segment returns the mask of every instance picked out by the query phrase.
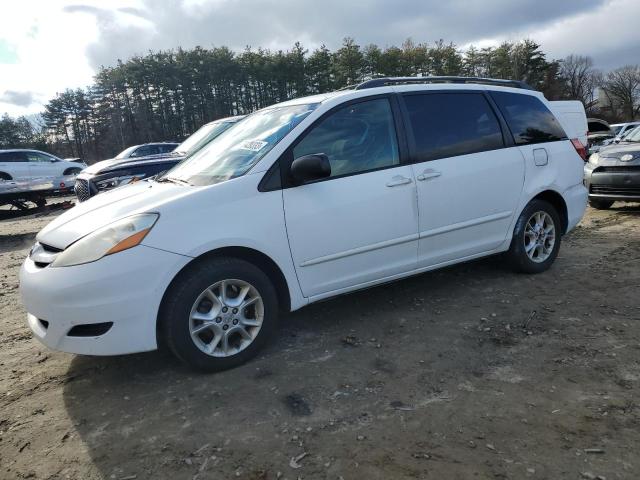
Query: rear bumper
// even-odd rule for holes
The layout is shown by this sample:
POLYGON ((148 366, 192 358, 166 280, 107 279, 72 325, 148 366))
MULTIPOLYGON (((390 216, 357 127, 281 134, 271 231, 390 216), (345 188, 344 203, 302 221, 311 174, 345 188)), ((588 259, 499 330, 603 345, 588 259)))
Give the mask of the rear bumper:
POLYGON ((586 210, 588 193, 587 195, 587 190, 583 184, 578 184, 571 187, 564 192, 563 197, 567 206, 567 228, 565 233, 567 233, 573 229, 581 220, 586 210))

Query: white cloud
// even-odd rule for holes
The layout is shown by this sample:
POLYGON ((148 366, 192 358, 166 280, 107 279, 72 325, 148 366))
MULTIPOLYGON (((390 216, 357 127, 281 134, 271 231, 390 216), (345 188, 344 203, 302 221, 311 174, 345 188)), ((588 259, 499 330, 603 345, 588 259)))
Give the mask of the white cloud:
MULTIPOLYGON (((76 88, 90 85, 95 72, 88 60, 86 50, 88 46, 99 39, 99 29, 97 17, 89 13, 77 12, 64 12, 62 3, 51 1, 22 1, 3 4, 3 11, 0 17, 0 39, 14 48, 17 56, 17 63, 0 63, 0 115, 4 112, 14 115, 37 112, 42 109, 42 105, 56 94, 67 88, 76 88), (26 106, 24 101, 11 103, 6 101, 16 97, 6 92, 29 93, 33 102, 26 106)), ((119 2, 109 1, 110 7, 131 6, 131 2, 119 2)), ((99 6, 105 2, 93 1, 84 4, 99 6)))
POLYGON ((473 41, 474 45, 480 47, 495 46, 506 40, 515 41, 526 37, 538 42, 550 59, 560 59, 572 54, 586 55, 594 58, 596 66, 606 70, 628 64, 640 64, 640 35, 637 24, 640 13, 640 0, 608 0, 603 4, 591 10, 577 10, 575 15, 549 22, 537 28, 520 29, 491 37, 473 41))
POLYGON ((226 45, 239 51, 247 45, 274 49, 289 48, 297 40, 310 50, 324 43, 331 48, 339 47, 343 36, 353 36, 359 44, 375 43, 381 46, 398 45, 409 36, 417 42, 432 42, 440 38, 462 45, 474 44, 478 46, 494 45, 505 39, 515 41, 527 37, 538 41, 551 58, 561 58, 570 53, 593 55, 597 66, 611 68, 627 63, 640 63, 640 36, 634 23, 640 16, 640 0, 454 0, 358 0, 351 2, 335 0, 157 0, 19 0, 3 3, 0 24, 0 115, 5 111, 13 115, 38 112, 49 99, 62 89, 88 86, 98 68, 149 50, 201 46, 206 47, 226 45))

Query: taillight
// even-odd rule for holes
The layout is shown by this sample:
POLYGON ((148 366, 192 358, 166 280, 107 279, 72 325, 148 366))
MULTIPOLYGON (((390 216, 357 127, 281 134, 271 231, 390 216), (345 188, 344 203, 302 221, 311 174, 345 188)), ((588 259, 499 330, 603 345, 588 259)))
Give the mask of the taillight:
POLYGON ((572 139, 571 138, 571 142, 579 156, 586 162, 587 160, 587 151, 586 147, 582 144, 580 140, 576 138, 572 139))

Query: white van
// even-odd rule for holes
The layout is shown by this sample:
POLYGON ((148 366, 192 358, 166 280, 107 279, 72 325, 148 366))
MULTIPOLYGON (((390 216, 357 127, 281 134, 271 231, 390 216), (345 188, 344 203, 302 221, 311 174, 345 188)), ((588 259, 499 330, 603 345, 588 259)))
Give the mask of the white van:
POLYGON ((374 79, 343 91, 292 100, 256 112, 237 123, 203 149, 157 179, 141 181, 98 195, 66 212, 41 231, 20 272, 20 292, 34 336, 53 349, 92 355, 115 355, 156 349, 160 343, 167 344, 176 356, 199 370, 217 370, 232 367, 250 358, 275 330, 279 312, 296 310, 312 302, 468 260, 504 252, 506 260, 518 271, 537 274, 548 269, 557 257, 562 237, 582 219, 587 200, 579 140, 567 136, 542 94, 519 82, 439 77, 374 79))
POLYGON ((588 124, 584 106, 581 101, 549 101, 550 108, 570 138, 578 138, 583 146, 587 147, 588 124))

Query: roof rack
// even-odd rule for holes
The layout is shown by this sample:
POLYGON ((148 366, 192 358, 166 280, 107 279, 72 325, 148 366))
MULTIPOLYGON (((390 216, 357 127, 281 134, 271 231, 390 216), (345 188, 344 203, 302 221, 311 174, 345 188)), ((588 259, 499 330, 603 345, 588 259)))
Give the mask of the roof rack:
POLYGON ((426 77, 385 77, 370 79, 359 84, 354 88, 357 90, 393 85, 412 84, 452 83, 461 84, 480 84, 501 86, 533 90, 533 88, 523 81, 474 77, 450 76, 428 76, 426 77))

